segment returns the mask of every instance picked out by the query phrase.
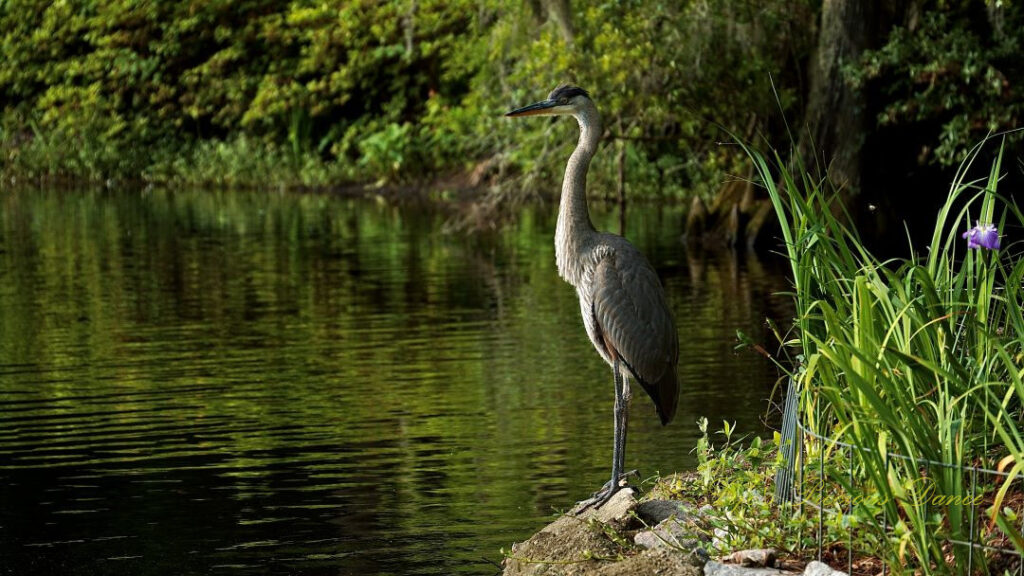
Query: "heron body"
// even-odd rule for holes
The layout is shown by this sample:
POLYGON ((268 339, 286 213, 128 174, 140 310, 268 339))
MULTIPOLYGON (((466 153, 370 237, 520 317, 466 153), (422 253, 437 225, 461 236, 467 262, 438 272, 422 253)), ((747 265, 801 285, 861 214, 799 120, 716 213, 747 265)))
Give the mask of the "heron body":
POLYGON ((597 231, 590 220, 586 197, 586 178, 589 165, 601 139, 601 121, 597 108, 584 90, 570 86, 555 88, 546 100, 509 112, 506 116, 571 115, 577 119, 580 130, 579 141, 567 164, 563 182, 555 237, 556 261, 559 275, 576 289, 586 332, 598 353, 612 368, 615 386, 613 470, 611 480, 584 505, 601 505, 619 489, 623 471, 630 392, 629 379, 636 380, 652 399, 662 424, 670 423, 675 413, 678 396, 676 368, 678 363, 678 337, 659 277, 644 255, 622 236, 597 231))

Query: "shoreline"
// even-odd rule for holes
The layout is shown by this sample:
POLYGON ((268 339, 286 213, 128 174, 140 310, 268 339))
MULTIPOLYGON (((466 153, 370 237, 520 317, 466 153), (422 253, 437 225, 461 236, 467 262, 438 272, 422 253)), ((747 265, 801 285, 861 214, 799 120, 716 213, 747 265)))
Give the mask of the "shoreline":
POLYGON ((578 507, 563 514, 524 541, 513 544, 510 550, 503 550, 502 576, 531 576, 554 575, 577 576, 618 576, 656 574, 666 576, 810 576, 843 576, 847 574, 818 561, 807 561, 787 555, 782 559, 774 549, 746 549, 715 557, 713 551, 722 547, 721 528, 714 528, 710 519, 714 514, 714 508, 708 504, 698 507, 697 502, 671 498, 660 483, 638 500, 635 490, 625 486, 601 508, 580 511, 578 507))

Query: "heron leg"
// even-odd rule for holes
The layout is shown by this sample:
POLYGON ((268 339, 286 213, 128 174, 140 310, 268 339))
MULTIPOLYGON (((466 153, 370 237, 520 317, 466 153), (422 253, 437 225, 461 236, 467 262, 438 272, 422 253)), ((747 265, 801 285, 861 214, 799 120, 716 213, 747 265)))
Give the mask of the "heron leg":
POLYGON ((620 374, 616 365, 616 375, 619 382, 616 409, 617 427, 619 432, 615 449, 618 455, 617 460, 618 465, 613 472, 611 481, 615 484, 619 485, 624 474, 624 468, 626 448, 626 442, 628 427, 628 420, 631 397, 630 387, 628 378, 625 374, 620 374))
POLYGON ((575 513, 579 513, 591 507, 599 508, 605 503, 622 487, 620 482, 623 476, 629 403, 631 395, 628 381, 619 369, 619 361, 616 357, 613 363, 613 369, 615 388, 613 457, 611 478, 603 487, 592 495, 589 499, 579 502, 575 513))
POLYGON ((612 492, 618 489, 618 479, 623 467, 624 447, 624 441, 625 431, 622 427, 622 416, 624 407, 623 390, 623 379, 619 371, 619 362, 616 358, 613 365, 614 382, 615 386, 615 398, 613 411, 614 423, 614 432, 613 455, 612 472, 610 482, 605 486, 611 488, 612 492))

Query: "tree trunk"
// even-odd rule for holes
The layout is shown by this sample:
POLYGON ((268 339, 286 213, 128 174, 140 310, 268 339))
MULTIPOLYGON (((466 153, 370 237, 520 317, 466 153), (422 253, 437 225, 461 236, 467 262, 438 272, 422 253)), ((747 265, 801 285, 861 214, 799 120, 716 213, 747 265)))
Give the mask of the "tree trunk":
POLYGON ((878 0, 824 0, 821 13, 817 48, 810 64, 810 82, 807 108, 805 117, 806 131, 801 134, 800 149, 807 169, 818 171, 820 177, 826 168, 833 184, 855 194, 860 184, 861 162, 860 150, 868 127, 865 116, 865 96, 852 88, 844 80, 843 67, 856 61, 866 49, 874 47, 878 0))
POLYGON ((809 65, 809 89, 805 119, 806 130, 801 133, 799 147, 807 169, 816 170, 821 177, 827 169, 831 181, 846 192, 846 197, 859 191, 864 169, 861 151, 867 136, 874 128, 875 113, 866 91, 853 89, 845 80, 843 70, 845 66, 856 64, 866 50, 881 48, 896 24, 914 27, 922 0, 823 0, 821 11, 816 51, 809 65))
POLYGON ((620 140, 618 143, 617 164, 618 173, 617 186, 617 198, 619 206, 619 236, 625 236, 626 226, 626 211, 627 207, 626 198, 626 172, 625 168, 626 160, 626 143, 620 140))
POLYGON ((566 43, 571 47, 574 42, 574 32, 570 0, 545 0, 544 4, 549 18, 555 21, 566 43))

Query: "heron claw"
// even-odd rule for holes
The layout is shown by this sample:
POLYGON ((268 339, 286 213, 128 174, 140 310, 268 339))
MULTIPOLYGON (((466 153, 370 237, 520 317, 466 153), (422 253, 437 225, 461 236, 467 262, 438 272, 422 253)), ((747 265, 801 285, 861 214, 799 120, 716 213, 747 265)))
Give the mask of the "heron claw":
POLYGON ((600 490, 594 493, 590 498, 578 502, 574 510, 574 515, 579 515, 591 508, 596 510, 606 503, 622 487, 616 486, 613 491, 609 485, 610 481, 600 490))
POLYGON ((618 482, 614 483, 610 480, 607 482, 589 498, 578 502, 573 512, 574 515, 578 515, 591 508, 598 509, 606 503, 621 489, 628 486, 628 477, 632 476, 639 477, 638 471, 634 469, 628 472, 619 475, 618 482))

